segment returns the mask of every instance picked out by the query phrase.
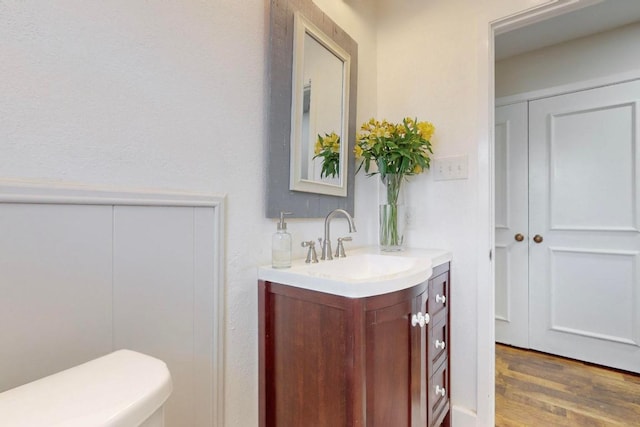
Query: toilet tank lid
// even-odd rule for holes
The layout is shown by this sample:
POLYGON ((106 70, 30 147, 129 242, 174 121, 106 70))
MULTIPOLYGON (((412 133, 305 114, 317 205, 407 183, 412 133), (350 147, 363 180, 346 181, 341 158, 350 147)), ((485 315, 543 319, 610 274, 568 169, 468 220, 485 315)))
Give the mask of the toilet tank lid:
POLYGON ((66 370, 7 391, 0 394, 0 411, 3 427, 37 426, 78 427, 94 426, 99 427, 116 427, 138 425, 162 406, 171 393, 172 385, 170 374, 165 363, 158 359, 130 350, 120 350, 66 370))

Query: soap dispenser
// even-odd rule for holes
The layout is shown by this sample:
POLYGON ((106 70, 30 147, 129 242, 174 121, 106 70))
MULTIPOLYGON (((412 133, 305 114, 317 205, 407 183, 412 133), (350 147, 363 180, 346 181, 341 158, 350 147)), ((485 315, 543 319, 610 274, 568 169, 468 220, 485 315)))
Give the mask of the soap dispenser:
POLYGON ((280 211, 280 220, 277 226, 277 232, 273 234, 272 243, 272 268, 287 268, 291 267, 292 240, 291 236, 287 231, 287 226, 284 220, 284 215, 289 215, 292 213, 280 211))

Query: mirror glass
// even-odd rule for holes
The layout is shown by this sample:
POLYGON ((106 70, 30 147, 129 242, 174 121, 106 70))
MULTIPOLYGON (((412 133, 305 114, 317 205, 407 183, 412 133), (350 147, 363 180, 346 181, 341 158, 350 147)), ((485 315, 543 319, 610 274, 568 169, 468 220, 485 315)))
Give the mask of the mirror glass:
POLYGON ((350 61, 350 55, 308 20, 298 11, 294 16, 294 32, 292 83, 290 189, 296 191, 300 191, 346 197, 347 193, 346 179, 347 175, 348 121, 348 108, 350 61))

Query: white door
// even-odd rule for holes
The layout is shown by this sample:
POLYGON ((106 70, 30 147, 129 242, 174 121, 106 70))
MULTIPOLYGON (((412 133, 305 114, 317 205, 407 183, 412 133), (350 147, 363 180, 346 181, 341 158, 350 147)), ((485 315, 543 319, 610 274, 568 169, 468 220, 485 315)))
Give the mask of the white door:
POLYGON ((528 166, 527 102, 514 104, 496 108, 495 117, 495 249, 495 333, 497 342, 525 348, 529 348, 528 329, 528 166))
POLYGON ((630 82, 533 101, 529 103, 529 150, 530 184, 529 237, 530 347, 538 350, 640 373, 640 148, 638 144, 640 96, 640 81, 630 82))

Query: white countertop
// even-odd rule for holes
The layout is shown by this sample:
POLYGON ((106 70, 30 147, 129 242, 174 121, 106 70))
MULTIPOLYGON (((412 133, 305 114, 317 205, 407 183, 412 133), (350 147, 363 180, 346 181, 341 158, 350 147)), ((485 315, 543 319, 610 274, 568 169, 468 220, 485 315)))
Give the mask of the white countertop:
POLYGON ((433 268, 451 260, 451 253, 443 250, 410 248, 395 252, 381 252, 378 247, 371 247, 350 248, 347 253, 347 257, 330 261, 321 261, 317 264, 306 264, 302 258, 293 260, 291 268, 283 269, 276 269, 270 266, 261 266, 258 270, 258 279, 331 294, 354 298, 373 296, 405 289, 423 282, 431 277, 433 268), (385 259, 380 257, 389 257, 388 261, 393 265, 388 274, 381 273, 384 268, 385 259), (363 270, 361 274, 353 269, 367 269, 367 264, 376 268, 368 272, 363 270), (340 271, 343 267, 351 273, 348 275, 341 275, 340 271))

